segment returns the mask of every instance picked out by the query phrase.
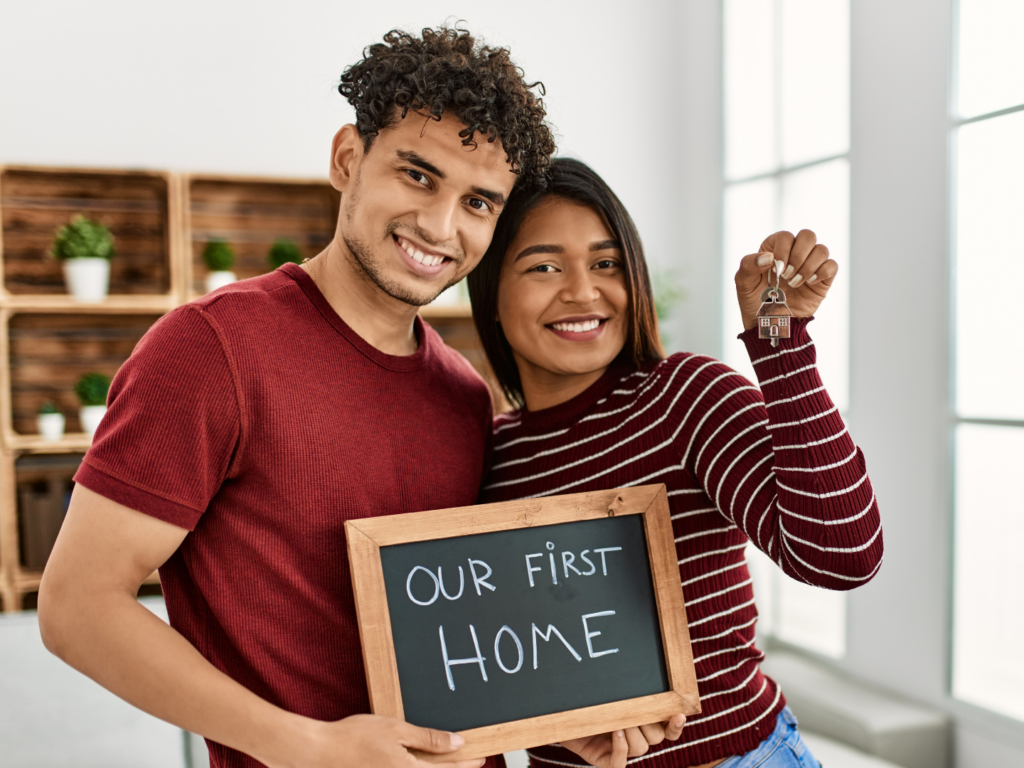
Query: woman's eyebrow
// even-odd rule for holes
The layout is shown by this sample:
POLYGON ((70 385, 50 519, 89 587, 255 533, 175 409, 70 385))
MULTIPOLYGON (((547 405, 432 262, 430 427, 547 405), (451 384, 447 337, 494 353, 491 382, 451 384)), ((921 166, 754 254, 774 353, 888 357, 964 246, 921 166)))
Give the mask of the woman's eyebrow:
POLYGON ((564 253, 564 247, 560 245, 550 244, 539 244, 525 248, 515 257, 515 261, 534 254, 551 254, 564 253))
POLYGON ((608 240, 599 241, 592 243, 589 250, 593 252, 597 251, 613 249, 619 249, 620 246, 617 240, 611 239, 606 239, 608 240))

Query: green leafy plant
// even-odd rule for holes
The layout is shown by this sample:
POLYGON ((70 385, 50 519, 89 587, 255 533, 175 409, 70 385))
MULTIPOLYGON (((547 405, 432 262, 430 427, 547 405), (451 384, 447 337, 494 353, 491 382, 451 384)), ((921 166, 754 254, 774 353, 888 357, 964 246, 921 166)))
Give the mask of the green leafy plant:
POLYGON ((75 392, 82 406, 96 406, 105 405, 111 381, 110 377, 100 373, 91 372, 83 375, 75 385, 75 392))
POLYGON ((222 240, 210 240, 204 249, 202 256, 207 267, 212 271, 227 271, 231 269, 234 264, 235 256, 234 251, 228 243, 222 240))
POLYGON ((50 400, 45 400, 41 405, 38 411, 38 415, 48 415, 55 414, 59 413, 59 412, 54 403, 50 400))
POLYGON ((276 269, 286 263, 301 263, 303 259, 302 253, 299 247, 292 241, 285 239, 281 239, 274 242, 268 254, 268 261, 272 268, 276 269))
POLYGON ((63 260, 85 258, 100 258, 111 259, 115 254, 112 235, 107 227, 80 214, 75 214, 69 224, 63 226, 58 230, 51 253, 56 259, 63 260))
POLYGON ((672 315, 676 306, 686 298, 686 292, 680 285, 680 279, 678 273, 673 270, 654 270, 651 275, 652 287, 654 295, 656 313, 659 321, 664 322, 672 315))

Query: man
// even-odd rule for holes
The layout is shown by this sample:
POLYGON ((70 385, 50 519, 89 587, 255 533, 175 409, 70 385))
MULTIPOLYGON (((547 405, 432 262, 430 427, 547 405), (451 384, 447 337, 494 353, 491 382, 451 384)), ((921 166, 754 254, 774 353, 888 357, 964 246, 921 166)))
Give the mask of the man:
MULTIPOLYGON (((73 666, 145 711, 208 738, 213 766, 425 766, 408 749, 447 754, 462 743, 459 737, 365 714, 369 709, 344 540, 345 519, 473 504, 489 447, 491 401, 483 381, 417 317, 417 309, 468 273, 483 255, 505 200, 518 179, 528 183, 543 173, 554 146, 541 105, 504 50, 480 46, 464 31, 441 28, 418 37, 392 31, 343 74, 340 90, 356 108, 356 124, 343 127, 333 141, 330 180, 342 196, 336 235, 326 250, 309 262, 231 286, 172 312, 152 328, 114 380, 108 413, 77 476, 72 502, 39 590, 40 627, 47 647, 73 666), (140 583, 158 566, 172 626, 161 623, 134 599, 140 583)), ((447 763, 468 768, 484 761, 447 763)))

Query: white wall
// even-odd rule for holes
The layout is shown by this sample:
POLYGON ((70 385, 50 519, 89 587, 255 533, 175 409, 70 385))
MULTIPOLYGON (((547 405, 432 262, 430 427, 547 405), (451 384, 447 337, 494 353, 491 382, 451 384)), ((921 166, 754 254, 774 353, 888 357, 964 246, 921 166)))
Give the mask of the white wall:
POLYGON ((351 109, 335 89, 341 71, 390 28, 418 29, 460 19, 490 42, 509 46, 528 77, 545 82, 550 120, 558 130, 560 151, 591 163, 617 191, 637 221, 652 259, 665 261, 679 249, 673 221, 679 198, 677 155, 662 137, 676 119, 672 72, 675 6, 670 0, 562 2, 555 0, 520 0, 514 3, 476 3, 463 0, 394 0, 384 3, 313 0, 180 0, 158 3, 133 0, 37 0, 0 3, 0 163, 58 164, 324 177, 333 133, 352 118, 351 109))

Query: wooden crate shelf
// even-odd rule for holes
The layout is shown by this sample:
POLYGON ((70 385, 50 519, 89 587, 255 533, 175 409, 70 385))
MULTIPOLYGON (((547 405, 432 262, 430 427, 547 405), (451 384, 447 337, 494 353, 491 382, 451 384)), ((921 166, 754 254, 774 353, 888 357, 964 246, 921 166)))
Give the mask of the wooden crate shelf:
POLYGON ((144 334, 160 315, 154 314, 57 314, 24 312, 11 315, 6 323, 10 391, 9 440, 17 440, 16 436, 31 436, 30 446, 37 446, 36 414, 43 401, 51 400, 66 417, 66 430, 71 436, 82 431, 78 416, 79 403, 74 393, 74 385, 83 374, 94 371, 113 377, 144 334))
MULTIPOLYGON (((340 197, 326 181, 118 171, 0 166, 0 524, 0 599, 4 612, 34 606, 48 541, 55 534, 75 465, 90 447, 91 437, 81 432, 73 386, 82 373, 96 371, 113 376, 146 331, 161 315, 205 292, 206 268, 200 256, 210 238, 226 239, 236 252, 235 273, 241 280, 268 272, 267 252, 277 238, 294 240, 306 258, 322 252, 334 235, 340 197), (79 212, 111 227, 118 254, 112 262, 111 293, 103 303, 82 304, 67 294, 60 263, 48 256, 56 229, 79 212), (60 442, 47 442, 37 433, 36 412, 47 398, 67 417, 66 433, 60 442)), ((506 407, 479 345, 468 304, 422 307, 421 314, 452 347, 464 354, 490 384, 499 410, 506 407)), ((160 584, 155 573, 144 582, 152 587, 160 584)))
POLYGON ((276 239, 288 239, 296 243, 306 258, 314 257, 327 246, 334 234, 340 199, 338 194, 327 182, 307 180, 247 179, 207 176, 191 176, 184 181, 185 240, 191 253, 189 286, 192 295, 205 294, 205 281, 208 271, 202 260, 202 253, 207 243, 214 239, 224 240, 234 249, 236 259, 233 271, 240 280, 269 272, 268 251, 276 239))
POLYGON ((169 174, 159 173, 6 167, 0 170, 0 251, 3 263, 3 289, 9 295, 59 296, 67 294, 61 263, 48 255, 57 229, 79 213, 105 224, 114 235, 116 256, 111 262, 110 293, 114 295, 167 295, 179 289, 173 255, 179 234, 178 189, 169 174))

